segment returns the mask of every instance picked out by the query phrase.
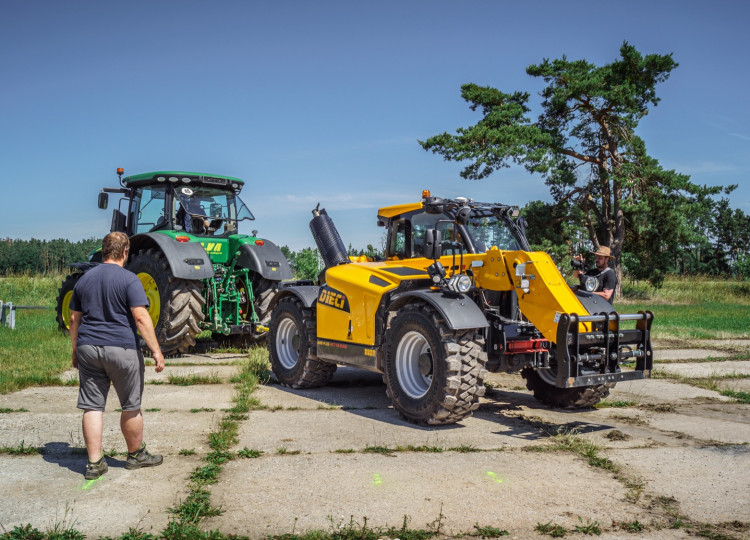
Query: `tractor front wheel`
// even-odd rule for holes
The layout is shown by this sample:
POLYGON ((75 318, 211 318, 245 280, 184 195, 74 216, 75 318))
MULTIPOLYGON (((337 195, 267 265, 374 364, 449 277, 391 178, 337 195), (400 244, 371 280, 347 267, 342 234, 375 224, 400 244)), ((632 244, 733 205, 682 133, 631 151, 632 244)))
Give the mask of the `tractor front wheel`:
POLYGON ((273 373, 281 385, 293 388, 311 388, 326 384, 332 377, 337 367, 336 364, 322 362, 314 358, 316 335, 315 312, 314 308, 305 308, 299 299, 290 297, 280 299, 272 314, 267 344, 273 373))
POLYGON ((478 401, 485 391, 483 380, 487 373, 485 366, 487 359, 483 346, 483 338, 477 330, 451 331, 436 310, 428 306, 413 304, 407 306, 394 319, 386 339, 385 378, 388 394, 395 409, 408 421, 419 424, 436 425, 453 423, 468 417, 479 405, 478 401))
POLYGON ((166 258, 160 250, 152 248, 140 251, 133 256, 126 267, 137 275, 143 286, 150 304, 148 310, 154 325, 156 336, 163 354, 168 356, 187 352, 190 347, 195 345, 195 336, 201 332, 200 325, 205 316, 203 310, 206 302, 201 292, 202 284, 200 280, 189 280, 174 277, 166 258))
POLYGON ((551 407, 566 409, 575 409, 590 408, 609 395, 610 390, 617 383, 609 383, 579 387, 567 388, 557 388, 553 382, 544 379, 537 370, 527 367, 522 370, 521 375, 526 381, 527 389, 533 392, 534 397, 539 401, 551 407))
POLYGON ((58 296, 56 302, 56 319, 59 329, 68 333, 70 326, 70 302, 75 284, 83 276, 83 272, 74 272, 66 277, 58 291, 58 296))

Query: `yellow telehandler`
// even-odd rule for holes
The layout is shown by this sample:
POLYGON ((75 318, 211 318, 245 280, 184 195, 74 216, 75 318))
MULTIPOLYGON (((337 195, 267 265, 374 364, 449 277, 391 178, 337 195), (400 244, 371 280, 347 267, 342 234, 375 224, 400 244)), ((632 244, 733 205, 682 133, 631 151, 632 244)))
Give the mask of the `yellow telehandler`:
POLYGON ((382 208, 378 213, 378 224, 387 228, 387 241, 384 260, 349 257, 334 224, 324 209, 314 209, 310 228, 326 267, 316 282, 293 282, 282 286, 274 298, 267 344, 274 374, 281 384, 294 388, 308 388, 327 384, 339 363, 382 373, 392 405, 407 421, 428 425, 451 424, 472 414, 485 390, 483 381, 488 371, 520 371, 535 398, 551 406, 565 408, 589 408, 608 395, 615 382, 649 377, 653 362, 650 334, 653 313, 619 314, 607 300, 581 288, 571 288, 550 257, 545 252, 531 252, 517 207, 462 198, 442 199, 425 191, 420 202, 382 208))

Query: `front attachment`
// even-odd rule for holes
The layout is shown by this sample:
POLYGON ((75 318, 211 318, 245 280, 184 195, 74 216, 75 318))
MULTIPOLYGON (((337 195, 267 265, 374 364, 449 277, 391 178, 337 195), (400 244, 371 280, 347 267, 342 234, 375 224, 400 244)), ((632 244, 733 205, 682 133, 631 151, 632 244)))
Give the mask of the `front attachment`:
POLYGON ((637 314, 621 314, 615 313, 580 316, 576 314, 563 314, 559 317, 555 355, 557 364, 555 385, 560 388, 567 388, 585 386, 648 378, 653 367, 653 355, 650 336, 651 325, 654 317, 652 311, 642 311, 637 314), (635 358, 635 370, 622 371, 620 366, 621 362, 635 358), (636 321, 635 329, 622 329, 620 324, 625 321, 636 321), (580 332, 580 323, 589 323, 593 331, 580 332))

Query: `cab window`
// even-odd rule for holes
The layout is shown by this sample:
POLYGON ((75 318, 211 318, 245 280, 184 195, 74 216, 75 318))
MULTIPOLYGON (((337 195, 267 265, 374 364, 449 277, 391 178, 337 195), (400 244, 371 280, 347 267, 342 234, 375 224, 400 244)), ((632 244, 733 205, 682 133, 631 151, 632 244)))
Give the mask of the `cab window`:
POLYGON ((145 187, 138 190, 132 202, 131 209, 132 215, 136 217, 135 222, 136 224, 134 232, 135 234, 148 232, 159 228, 166 225, 165 202, 166 185, 162 185, 145 187))

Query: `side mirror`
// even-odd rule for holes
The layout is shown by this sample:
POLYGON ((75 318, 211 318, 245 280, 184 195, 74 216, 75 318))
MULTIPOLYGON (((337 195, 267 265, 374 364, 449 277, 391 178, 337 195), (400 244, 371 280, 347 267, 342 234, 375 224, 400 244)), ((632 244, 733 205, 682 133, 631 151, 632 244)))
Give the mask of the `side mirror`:
POLYGON ((101 191, 98 195, 98 208, 104 210, 108 208, 108 193, 102 192, 101 191))
POLYGON ((434 260, 440 258, 442 254, 442 246, 441 248, 442 236, 441 231, 436 229, 428 229, 425 231, 424 254, 425 258, 433 259, 434 260))

